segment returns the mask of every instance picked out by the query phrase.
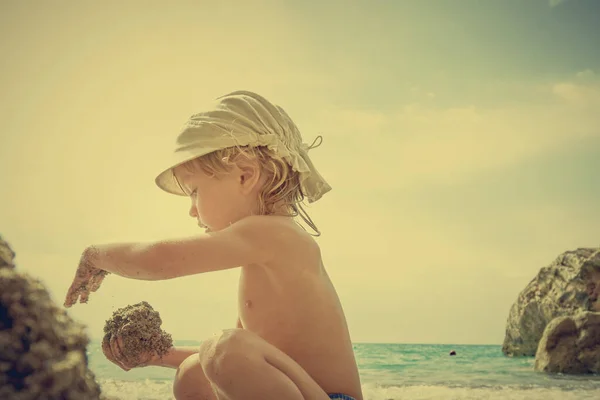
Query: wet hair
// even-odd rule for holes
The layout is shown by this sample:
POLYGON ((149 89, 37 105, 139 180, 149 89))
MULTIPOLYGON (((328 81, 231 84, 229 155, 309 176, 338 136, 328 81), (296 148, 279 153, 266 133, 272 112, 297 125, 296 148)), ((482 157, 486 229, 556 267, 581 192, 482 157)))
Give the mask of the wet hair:
POLYGON ((218 150, 186 162, 182 166, 186 171, 192 173, 200 170, 212 177, 218 177, 230 171, 233 166, 242 158, 252 161, 256 160, 260 168, 260 172, 267 178, 258 195, 258 215, 280 215, 292 217, 300 216, 307 225, 315 232, 315 236, 320 236, 320 232, 302 206, 305 198, 300 182, 300 174, 296 171, 280 156, 266 146, 235 146, 218 150))

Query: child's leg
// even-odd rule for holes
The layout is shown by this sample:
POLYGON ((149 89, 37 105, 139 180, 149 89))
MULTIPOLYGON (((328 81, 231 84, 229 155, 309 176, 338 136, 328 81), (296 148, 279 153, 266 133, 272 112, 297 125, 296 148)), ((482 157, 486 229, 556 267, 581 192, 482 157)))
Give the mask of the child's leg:
POLYGON ((177 369, 173 386, 173 394, 177 400, 215 400, 217 399, 210 383, 203 373, 198 352, 198 347, 173 347, 160 359, 154 359, 151 365, 177 369))
POLYGON ((173 394, 177 400, 218 400, 210 383, 207 379, 203 372, 198 353, 197 353, 186 358, 179 366, 176 373, 173 388, 173 394))
POLYGON ((217 392, 219 400, 283 399, 290 400, 329 400, 329 396, 318 385, 293 359, 257 335, 244 329, 231 329, 223 332, 216 338, 202 342, 200 349, 200 361, 205 375, 217 392))

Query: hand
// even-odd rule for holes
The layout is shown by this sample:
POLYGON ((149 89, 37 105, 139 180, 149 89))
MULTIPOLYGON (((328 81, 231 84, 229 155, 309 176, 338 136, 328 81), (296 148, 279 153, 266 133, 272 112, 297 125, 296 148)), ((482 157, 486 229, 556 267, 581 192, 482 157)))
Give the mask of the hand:
POLYGON ((100 255, 96 248, 91 246, 84 251, 80 259, 79 265, 76 272, 75 277, 67 293, 64 305, 66 308, 70 307, 80 299, 80 303, 87 303, 90 293, 97 291, 108 272, 95 267, 100 261, 100 255))
POLYGON ((143 352, 137 355, 127 354, 123 351, 125 348, 121 334, 123 327, 117 333, 112 335, 108 334, 104 337, 102 344, 102 349, 103 353, 107 359, 115 364, 125 371, 128 371, 133 368, 142 367, 153 365, 160 357, 154 352, 143 352))

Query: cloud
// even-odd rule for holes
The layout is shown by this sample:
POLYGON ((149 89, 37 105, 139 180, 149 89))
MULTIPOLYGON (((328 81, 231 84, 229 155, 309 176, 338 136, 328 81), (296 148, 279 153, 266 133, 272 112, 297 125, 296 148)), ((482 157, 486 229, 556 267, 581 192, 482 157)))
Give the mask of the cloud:
POLYGON ((593 86, 570 83, 557 83, 552 88, 553 93, 569 104, 581 107, 597 107, 600 103, 600 91, 598 87, 593 87, 593 86))
POLYGON ((550 7, 555 7, 569 0, 549 0, 549 3, 550 7))
POLYGON ((597 110, 600 106, 600 78, 592 69, 589 69, 578 72, 573 80, 558 82, 551 86, 551 91, 556 97, 560 99, 569 107, 580 109, 597 110))
POLYGON ((522 162, 568 147, 577 139, 600 136, 600 118, 596 111, 600 105, 600 82, 596 79, 584 83, 573 79, 562 82, 551 82, 544 85, 522 84, 521 91, 536 96, 535 101, 524 103, 512 103, 508 99, 504 105, 494 108, 471 106, 448 108, 438 108, 434 100, 414 103, 399 107, 390 112, 360 109, 325 109, 318 120, 326 138, 325 145, 314 153, 320 162, 327 163, 321 154, 336 151, 336 167, 327 165, 335 180, 349 187, 354 187, 356 179, 364 180, 361 184, 373 189, 386 188, 390 190, 417 185, 459 183, 489 171, 515 166, 522 162))
POLYGON ((588 69, 581 71, 576 74, 576 78, 579 80, 592 80, 597 78, 597 74, 592 70, 591 69, 588 69))

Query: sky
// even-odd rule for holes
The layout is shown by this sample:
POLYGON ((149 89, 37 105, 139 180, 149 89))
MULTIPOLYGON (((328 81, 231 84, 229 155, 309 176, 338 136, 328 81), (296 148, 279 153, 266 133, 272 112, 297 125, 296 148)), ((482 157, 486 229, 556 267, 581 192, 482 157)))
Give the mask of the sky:
MULTIPOLYGON (((334 189, 307 209, 323 235, 318 238, 326 267, 339 294, 354 342, 502 344, 509 308, 536 273, 565 250, 600 246, 600 47, 600 2, 592 0, 388 1, 182 1, 172 4, 157 1, 43 2, 9 0, 0 2, 0 171, 0 233, 15 249, 18 269, 40 278, 61 305, 84 248, 95 243, 146 242, 199 234, 195 221, 188 216, 189 200, 161 192, 154 183, 185 120, 219 96, 237 90, 252 90, 283 107, 297 124, 307 144, 320 134, 324 144, 309 153, 316 166, 334 189)), ((116 308, 146 300, 161 314, 164 328, 176 339, 200 340, 235 324, 238 269, 165 281, 145 282, 110 275, 86 305, 76 305, 67 312, 86 325, 92 338, 101 338, 103 325, 116 308)))

